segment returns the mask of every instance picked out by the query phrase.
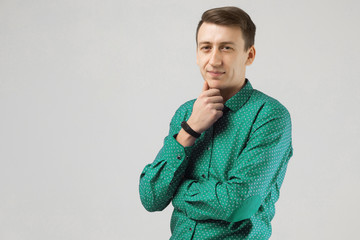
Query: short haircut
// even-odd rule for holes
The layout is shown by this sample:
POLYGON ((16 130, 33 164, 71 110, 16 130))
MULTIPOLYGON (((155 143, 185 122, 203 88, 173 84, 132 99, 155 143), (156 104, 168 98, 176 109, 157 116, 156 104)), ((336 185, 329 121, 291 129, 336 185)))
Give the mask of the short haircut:
POLYGON ((255 37, 256 27, 250 17, 246 12, 241 9, 237 7, 230 6, 228 7, 223 7, 210 9, 204 12, 199 23, 198 24, 196 32, 196 42, 198 45, 198 32, 201 26, 204 22, 209 23, 226 26, 237 26, 241 29, 243 37, 245 44, 245 52, 254 44, 255 37))

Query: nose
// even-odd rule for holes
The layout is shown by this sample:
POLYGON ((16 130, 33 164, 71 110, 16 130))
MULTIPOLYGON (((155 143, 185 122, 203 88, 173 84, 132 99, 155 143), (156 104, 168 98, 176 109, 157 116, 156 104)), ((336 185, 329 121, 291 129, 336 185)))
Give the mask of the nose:
POLYGON ((221 53, 216 49, 214 49, 210 57, 209 64, 213 66, 220 66, 222 64, 222 60, 221 53))

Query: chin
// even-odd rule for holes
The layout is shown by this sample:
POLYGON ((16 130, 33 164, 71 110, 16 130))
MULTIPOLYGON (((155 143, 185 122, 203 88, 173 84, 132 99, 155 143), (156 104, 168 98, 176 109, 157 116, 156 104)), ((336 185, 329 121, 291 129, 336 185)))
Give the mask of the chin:
POLYGON ((216 88, 221 89, 222 85, 219 80, 207 80, 208 84, 210 88, 216 88))

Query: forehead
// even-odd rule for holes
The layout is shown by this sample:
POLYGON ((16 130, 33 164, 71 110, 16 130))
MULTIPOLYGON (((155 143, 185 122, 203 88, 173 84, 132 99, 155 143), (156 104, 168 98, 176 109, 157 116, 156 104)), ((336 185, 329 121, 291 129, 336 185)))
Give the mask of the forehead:
POLYGON ((209 23, 204 22, 201 26, 198 32, 198 43, 203 42, 208 42, 216 44, 216 43, 227 42, 233 42, 240 45, 244 44, 244 42, 241 29, 237 26, 226 26, 209 23))

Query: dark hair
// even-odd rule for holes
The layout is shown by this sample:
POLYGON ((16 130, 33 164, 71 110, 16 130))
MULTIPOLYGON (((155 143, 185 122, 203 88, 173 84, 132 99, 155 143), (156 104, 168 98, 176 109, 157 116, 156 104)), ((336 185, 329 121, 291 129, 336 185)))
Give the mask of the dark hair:
POLYGON ((223 7, 210 9, 204 12, 199 23, 198 24, 196 32, 196 44, 197 42, 198 32, 201 26, 204 22, 209 23, 213 23, 218 25, 231 26, 236 26, 240 27, 243 37, 245 44, 245 52, 254 44, 254 42, 256 27, 250 17, 246 12, 239 8, 230 6, 231 7, 223 7))

